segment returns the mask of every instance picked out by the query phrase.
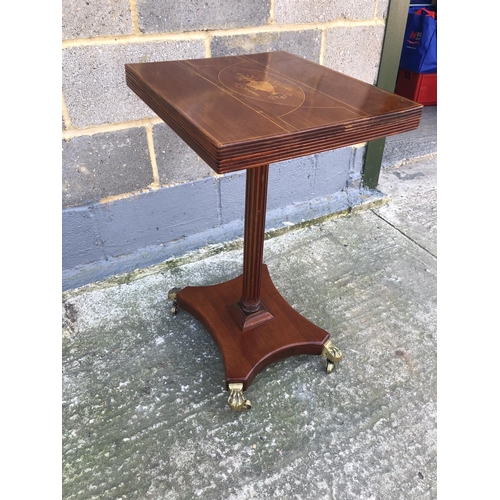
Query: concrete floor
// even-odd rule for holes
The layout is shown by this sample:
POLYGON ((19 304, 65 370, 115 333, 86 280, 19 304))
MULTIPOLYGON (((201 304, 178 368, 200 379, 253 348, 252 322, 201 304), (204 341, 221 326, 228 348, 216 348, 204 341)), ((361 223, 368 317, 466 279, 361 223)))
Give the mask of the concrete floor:
POLYGON ((266 240, 264 257, 277 288, 293 307, 314 323, 328 331, 345 356, 338 370, 327 376, 323 357, 305 355, 288 358, 273 364, 258 375, 245 394, 254 406, 247 412, 234 412, 228 407, 221 356, 204 327, 183 311, 172 317, 166 293, 173 286, 218 283, 241 273, 242 258, 240 246, 202 250, 173 265, 165 264, 131 275, 118 277, 63 294, 63 496, 64 500, 116 499, 277 499, 433 499, 437 498, 436 391, 436 267, 436 157, 431 155, 417 162, 382 170, 379 188, 388 203, 378 207, 368 204, 357 212, 266 240))

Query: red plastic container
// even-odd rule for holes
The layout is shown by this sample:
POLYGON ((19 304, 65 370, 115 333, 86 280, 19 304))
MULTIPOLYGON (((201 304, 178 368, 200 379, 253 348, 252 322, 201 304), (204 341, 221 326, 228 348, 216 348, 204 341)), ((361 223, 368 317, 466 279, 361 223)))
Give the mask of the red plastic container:
POLYGON ((437 105, 437 73, 417 73, 399 68, 398 76, 394 93, 402 96, 424 105, 437 105))

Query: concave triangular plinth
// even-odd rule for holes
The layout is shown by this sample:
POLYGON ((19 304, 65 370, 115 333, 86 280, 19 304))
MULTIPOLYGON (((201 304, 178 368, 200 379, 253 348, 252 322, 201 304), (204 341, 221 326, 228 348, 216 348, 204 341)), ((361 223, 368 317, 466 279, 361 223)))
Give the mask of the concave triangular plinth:
POLYGON ((262 274, 261 301, 272 317, 256 326, 242 330, 230 310, 241 297, 243 275, 224 283, 210 286, 186 287, 178 293, 177 300, 179 307, 187 311, 205 326, 222 354, 226 377, 226 383, 242 383, 245 391, 257 374, 267 366, 279 360, 293 355, 306 354, 320 355, 323 347, 330 337, 329 333, 316 326, 293 309, 280 294, 272 282, 266 265, 262 265, 262 274))

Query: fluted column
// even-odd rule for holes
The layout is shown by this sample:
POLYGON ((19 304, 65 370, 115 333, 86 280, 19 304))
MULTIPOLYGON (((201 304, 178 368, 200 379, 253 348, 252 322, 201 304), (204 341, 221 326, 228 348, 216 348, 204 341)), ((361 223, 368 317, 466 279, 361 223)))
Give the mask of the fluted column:
POLYGON ((247 169, 246 182, 244 247, 243 266, 243 290, 240 305, 245 314, 255 313, 260 307, 261 274, 263 257, 266 212, 268 177, 269 165, 261 166, 247 169))

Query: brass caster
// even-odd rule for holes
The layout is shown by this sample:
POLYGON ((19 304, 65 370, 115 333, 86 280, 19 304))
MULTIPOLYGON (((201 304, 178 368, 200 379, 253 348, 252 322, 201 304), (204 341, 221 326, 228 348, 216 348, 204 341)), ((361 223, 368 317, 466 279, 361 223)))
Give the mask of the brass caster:
POLYGON ((182 289, 178 288, 172 288, 168 293, 168 298, 174 302, 172 302, 171 313, 174 315, 176 315, 178 311, 177 298, 177 293, 182 289))
POLYGON ((228 403, 231 409, 235 411, 247 410, 251 408, 251 401, 244 399, 243 390, 243 383, 229 383, 229 392, 228 403))
POLYGON ((337 364, 339 364, 342 359, 342 354, 340 350, 334 345, 330 338, 324 345, 321 354, 322 356, 326 357, 327 361, 326 371, 328 374, 335 370, 337 364))

